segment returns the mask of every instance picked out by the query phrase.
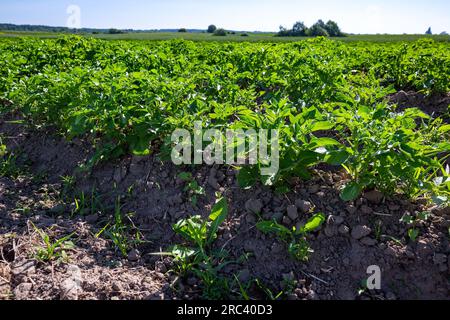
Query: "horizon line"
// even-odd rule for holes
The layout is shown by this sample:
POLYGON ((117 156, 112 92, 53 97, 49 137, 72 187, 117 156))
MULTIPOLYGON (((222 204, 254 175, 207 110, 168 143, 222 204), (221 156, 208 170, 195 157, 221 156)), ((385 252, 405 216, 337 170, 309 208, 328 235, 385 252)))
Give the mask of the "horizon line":
MULTIPOLYGON (((184 27, 168 28, 164 28, 142 29, 128 28, 106 27, 104 28, 92 27, 70 28, 66 26, 46 24, 19 24, 8 22, 0 22, 0 25, 8 25, 22 27, 37 27, 58 28, 70 30, 91 30, 95 31, 100 30, 109 30, 114 29, 122 31, 149 32, 155 31, 159 31, 159 32, 168 30, 172 31, 179 30, 183 28, 189 31, 205 31, 208 29, 190 28, 184 27)), ((343 32, 344 34, 353 35, 421 35, 425 35, 425 31, 424 33, 363 33, 347 32, 343 32)), ((225 29, 227 31, 237 32, 260 33, 278 33, 278 31, 245 30, 225 29)), ((446 30, 439 33, 434 33, 431 35, 449 35, 446 30)), ((13 30, 2 30, 5 31, 15 31, 13 30)))

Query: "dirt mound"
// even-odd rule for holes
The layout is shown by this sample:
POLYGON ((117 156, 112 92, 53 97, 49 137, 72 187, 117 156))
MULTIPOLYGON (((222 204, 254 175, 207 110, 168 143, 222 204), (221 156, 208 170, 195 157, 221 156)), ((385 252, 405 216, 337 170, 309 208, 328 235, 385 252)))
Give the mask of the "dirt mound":
POLYGON ((428 96, 424 94, 412 91, 404 92, 406 91, 400 91, 394 94, 393 94, 388 97, 389 101, 392 103, 398 104, 401 109, 410 108, 418 108, 429 115, 435 117, 443 117, 445 121, 450 122, 450 93, 446 95, 434 95, 428 96))
POLYGON ((245 255, 243 262, 226 267, 223 272, 230 278, 236 273, 244 284, 255 277, 274 292, 284 290, 286 299, 447 299, 450 286, 448 280, 450 247, 448 233, 450 214, 446 208, 431 208, 420 202, 410 202, 395 196, 386 197, 370 192, 353 203, 345 203, 339 197, 339 188, 347 181, 344 173, 319 170, 312 181, 293 181, 290 193, 281 195, 268 188, 258 186, 248 191, 238 188, 235 172, 228 167, 177 167, 169 163, 162 163, 157 156, 130 157, 98 166, 89 174, 78 174, 75 189, 87 195, 95 191, 103 207, 96 212, 74 212, 74 204, 63 200, 61 176, 72 174, 92 153, 88 142, 68 142, 47 132, 31 131, 24 126, 2 121, 0 131, 7 138, 8 147, 22 151, 30 170, 29 176, 16 179, 0 178, 0 298, 39 299, 157 299, 174 297, 192 299, 201 297, 200 284, 196 278, 180 279, 169 270, 174 267, 172 259, 152 255, 182 241, 173 232, 172 225, 182 218, 198 214, 206 217, 215 201, 217 190, 225 196, 229 205, 229 216, 214 246, 227 249, 235 262, 245 255), (309 212, 324 212, 328 222, 317 232, 308 237, 313 252, 308 262, 299 262, 290 258, 285 245, 276 238, 262 234, 255 226, 259 218, 256 210, 263 219, 276 219, 289 228, 305 222, 309 212), (123 257, 110 240, 97 236, 111 216, 117 196, 121 196, 121 212, 133 212, 129 219, 145 240, 123 257), (73 233, 75 247, 67 251, 68 263, 41 263, 31 258, 42 242, 31 221, 39 228, 44 228, 56 238, 73 233), (186 183, 176 177, 183 171, 189 171, 206 192, 195 206, 183 190, 186 183), (380 266, 382 273, 382 290, 358 292, 368 275, 367 268, 372 265, 380 266), (410 227, 398 221, 405 215, 414 216, 427 211, 427 219, 415 225, 419 232, 416 242, 408 239, 410 227), (39 180, 32 176, 44 172, 39 180))

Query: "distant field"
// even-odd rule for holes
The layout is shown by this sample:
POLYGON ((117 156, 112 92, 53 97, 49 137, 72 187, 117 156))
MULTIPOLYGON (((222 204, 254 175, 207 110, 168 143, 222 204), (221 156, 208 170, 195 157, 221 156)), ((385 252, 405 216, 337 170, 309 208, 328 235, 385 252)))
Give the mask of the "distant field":
MULTIPOLYGON (((184 39, 194 41, 216 41, 239 42, 292 42, 307 39, 306 37, 276 37, 274 33, 247 33, 248 36, 244 36, 240 33, 227 35, 222 37, 204 33, 152 32, 147 33, 106 34, 84 34, 85 36, 110 40, 146 40, 153 41, 177 39, 184 39)), ((340 38, 335 38, 336 40, 348 42, 362 41, 365 42, 388 42, 415 41, 422 38, 430 38, 437 41, 450 42, 450 35, 434 35, 430 36, 426 35, 349 35, 351 36, 340 38)), ((55 38, 63 36, 65 34, 46 32, 22 32, 0 31, 0 37, 9 37, 7 38, 24 37, 55 38)))

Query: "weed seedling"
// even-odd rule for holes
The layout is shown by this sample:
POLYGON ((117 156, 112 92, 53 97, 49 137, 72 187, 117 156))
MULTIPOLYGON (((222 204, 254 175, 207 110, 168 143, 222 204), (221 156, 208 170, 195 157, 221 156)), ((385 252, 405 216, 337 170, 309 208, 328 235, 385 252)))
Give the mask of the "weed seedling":
POLYGON ((96 214, 100 213, 104 211, 100 197, 94 189, 92 189, 91 194, 86 196, 85 192, 81 192, 78 196, 75 197, 73 205, 74 207, 72 211, 72 217, 76 215, 86 216, 89 215, 96 214))
POLYGON ((379 241, 381 240, 382 234, 382 224, 383 224, 381 220, 378 220, 375 224, 375 228, 374 232, 375 234, 375 238, 379 241))
POLYGON ((175 245, 171 247, 168 253, 162 254, 172 256, 178 269, 178 273, 185 277, 190 273, 200 279, 203 286, 203 296, 208 299, 219 299, 226 298, 231 290, 230 282, 224 277, 220 275, 220 271, 226 266, 234 262, 227 260, 228 253, 224 250, 213 250, 212 245, 216 239, 219 227, 225 220, 228 214, 228 210, 225 198, 220 198, 213 207, 208 220, 204 220, 200 216, 196 216, 186 219, 181 220, 173 226, 174 231, 185 239, 189 245, 175 245))
POLYGON ((412 228, 408 230, 408 237, 412 240, 410 241, 416 242, 417 238, 418 237, 420 232, 419 231, 419 230, 415 228, 412 228))
POLYGON ((57 240, 52 242, 50 237, 48 233, 38 228, 31 222, 32 225, 41 238, 43 242, 43 246, 38 248, 35 256, 38 261, 45 262, 49 262, 55 260, 55 259, 59 262, 68 262, 68 257, 66 251, 74 249, 74 243, 71 241, 69 241, 75 233, 68 235, 57 240))
POLYGON ((194 206, 196 206, 198 201, 198 196, 200 196, 205 195, 205 191, 203 187, 201 187, 198 183, 193 177, 191 173, 187 172, 183 172, 178 175, 178 176, 182 181, 186 182, 186 185, 184 189, 184 192, 188 193, 189 198, 191 202, 194 206))
POLYGON ((64 196, 68 195, 69 194, 74 191, 76 180, 74 176, 67 175, 69 176, 61 176, 61 182, 62 190, 61 194, 64 196))
POLYGON ((269 301, 274 301, 278 300, 285 294, 284 291, 279 292, 278 294, 273 294, 275 293, 258 279, 254 279, 256 280, 254 281, 257 286, 264 294, 269 301))
POLYGON ((319 213, 310 218, 304 226, 297 230, 295 227, 291 230, 281 225, 274 221, 262 221, 257 224, 257 228, 265 234, 270 234, 272 233, 276 235, 288 245, 288 253, 294 258, 301 261, 307 261, 309 256, 313 251, 310 247, 306 239, 307 234, 316 230, 325 222, 325 216, 321 213, 319 213))
POLYGON ((400 222, 406 224, 408 227, 408 233, 407 231, 408 236, 411 241, 416 242, 417 239, 420 234, 420 230, 419 230, 418 226, 420 223, 428 220, 430 216, 430 212, 420 212, 414 217, 410 215, 404 215, 400 220, 400 222))
POLYGON ((21 171, 17 164, 17 158, 13 154, 9 154, 6 150, 6 149, 4 145, 0 145, 0 177, 6 177, 17 178, 21 173, 21 171))
POLYGON ((120 197, 118 197, 115 204, 114 214, 112 222, 107 223, 105 227, 96 234, 96 238, 100 237, 104 233, 109 238, 124 257, 128 255, 129 250, 134 247, 144 242, 141 233, 136 228, 134 236, 132 236, 132 228, 124 221, 124 217, 129 217, 129 215, 122 215, 122 206, 120 202, 120 197))

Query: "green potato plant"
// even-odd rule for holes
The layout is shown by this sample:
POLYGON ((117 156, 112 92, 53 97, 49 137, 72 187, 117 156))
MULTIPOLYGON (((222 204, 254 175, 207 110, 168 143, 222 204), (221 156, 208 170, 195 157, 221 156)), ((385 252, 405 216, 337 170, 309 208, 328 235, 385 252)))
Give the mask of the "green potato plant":
POLYGON ((248 189, 257 182, 280 188, 293 177, 310 178, 312 168, 325 163, 344 168, 352 180, 341 193, 344 200, 355 200, 364 189, 376 188, 386 193, 399 192, 412 197, 425 196, 443 203, 449 202, 450 186, 448 173, 442 165, 448 155, 448 125, 439 118, 432 118, 414 109, 400 111, 384 102, 386 96, 399 90, 413 90, 430 95, 442 95, 450 92, 450 44, 426 39, 408 43, 344 43, 323 38, 310 39, 293 43, 236 43, 194 42, 179 40, 156 42, 122 41, 106 41, 75 36, 56 39, 0 39, 0 113, 20 113, 31 125, 51 127, 68 139, 81 138, 92 142, 95 152, 82 168, 90 170, 99 163, 129 154, 145 155, 170 149, 170 135, 176 129, 192 130, 194 121, 202 122, 204 130, 217 129, 224 133, 227 129, 277 129, 280 133, 280 170, 271 176, 261 176, 258 172, 266 163, 262 161, 251 167, 240 168, 239 185, 248 189))
POLYGON ((346 139, 346 147, 335 151, 326 156, 325 161, 331 164, 341 164, 352 178, 352 182, 346 185, 341 194, 342 198, 347 201, 354 200, 366 189, 375 188, 387 194, 402 193, 412 198, 425 195, 438 196, 448 193, 444 190, 444 183, 440 186, 435 183, 438 178, 443 182, 449 178, 448 173, 443 169, 444 163, 450 152, 450 143, 444 137, 449 137, 450 127, 440 125, 440 119, 433 120, 427 115, 417 109, 409 109, 399 112, 393 107, 380 104, 373 108, 361 106, 356 110, 348 108, 343 108, 336 111, 337 120, 340 124, 341 133, 346 139))

